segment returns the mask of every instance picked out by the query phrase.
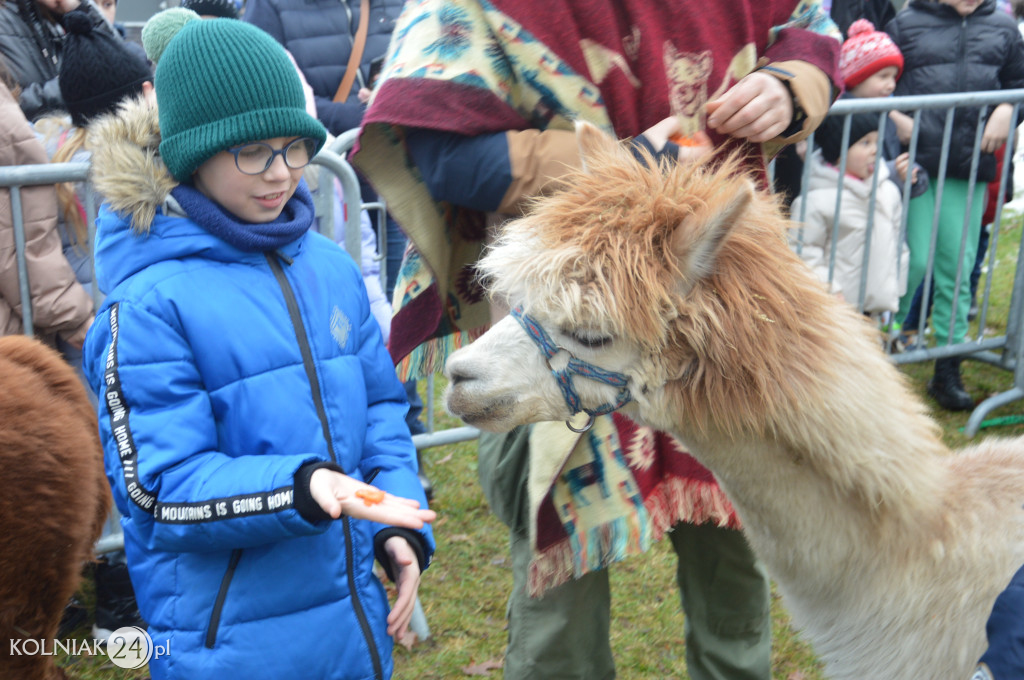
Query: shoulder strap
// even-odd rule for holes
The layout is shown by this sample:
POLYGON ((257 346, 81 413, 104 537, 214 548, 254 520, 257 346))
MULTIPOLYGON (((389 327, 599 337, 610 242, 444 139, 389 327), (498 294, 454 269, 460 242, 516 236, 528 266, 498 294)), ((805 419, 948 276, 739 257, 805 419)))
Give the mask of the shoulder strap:
POLYGON ((348 64, 342 80, 334 97, 333 101, 342 102, 347 99, 360 64, 365 45, 368 28, 370 10, 369 5, 369 0, 361 0, 359 21, 348 64))

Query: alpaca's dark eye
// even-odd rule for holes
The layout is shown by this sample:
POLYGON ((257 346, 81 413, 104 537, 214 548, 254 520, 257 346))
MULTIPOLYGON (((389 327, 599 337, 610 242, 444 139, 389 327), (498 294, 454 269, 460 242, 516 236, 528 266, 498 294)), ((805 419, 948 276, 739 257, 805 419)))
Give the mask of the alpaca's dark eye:
POLYGON ((596 349, 604 346, 612 342, 612 337, 607 335, 600 334, 595 331, 586 331, 578 330, 568 334, 573 341, 584 347, 591 349, 596 349))

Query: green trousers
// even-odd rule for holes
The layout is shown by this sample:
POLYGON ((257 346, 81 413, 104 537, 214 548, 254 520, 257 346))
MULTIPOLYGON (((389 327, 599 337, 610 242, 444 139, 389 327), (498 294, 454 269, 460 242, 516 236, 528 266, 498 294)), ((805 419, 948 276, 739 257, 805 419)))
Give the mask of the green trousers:
MULTIPOLYGON (((934 270, 932 282, 932 325, 937 346, 964 341, 968 328, 967 317, 971 301, 970 275, 974 265, 985 202, 985 183, 977 183, 971 203, 971 213, 966 221, 969 184, 967 180, 946 178, 943 188, 942 201, 938 220, 934 270), (952 309, 958 265, 962 265, 956 310, 952 309), (962 260, 959 251, 966 230, 966 238, 962 260)), ((911 200, 908 214, 907 241, 910 253, 910 260, 907 290, 900 303, 899 320, 904 321, 915 292, 925 277, 935 213, 936 183, 934 179, 925 193, 911 200)), ((915 318, 909 330, 916 330, 918 326, 915 318)))
MULTIPOLYGON (((508 607, 509 638, 504 667, 504 680, 612 680, 616 675, 609 639, 610 619, 610 590, 607 570, 596 571, 547 591, 541 598, 530 598, 527 588, 528 567, 531 557, 527 521, 528 428, 524 427, 505 435, 481 434, 479 452, 479 477, 491 508, 511 529, 511 556, 514 580, 508 607)), ((711 525, 677 524, 668 535, 678 556, 677 579, 684 615, 687 670, 693 680, 771 680, 771 657, 770 586, 767 576, 740 532, 711 525)))

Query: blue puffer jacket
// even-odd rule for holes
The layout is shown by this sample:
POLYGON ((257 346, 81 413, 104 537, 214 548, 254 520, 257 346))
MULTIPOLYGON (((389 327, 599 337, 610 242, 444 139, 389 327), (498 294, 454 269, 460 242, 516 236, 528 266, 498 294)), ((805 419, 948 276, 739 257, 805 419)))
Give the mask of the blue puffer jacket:
MULTIPOLYGON (((895 91, 896 96, 988 91, 1024 87, 1024 42, 1013 18, 996 7, 995 0, 986 0, 970 15, 962 18, 952 6, 931 0, 911 0, 884 29, 904 53, 905 66, 895 91)), ((948 176, 961 179, 969 179, 979 108, 960 108, 955 114, 948 163, 948 176)), ((932 178, 938 178, 946 111, 939 109, 922 110, 916 161, 926 169, 932 178)), ((981 153, 977 177, 982 183, 995 179, 996 164, 994 154, 981 153)))
MULTIPOLYGON (((274 253, 244 253, 210 234, 158 197, 168 210, 158 210, 146 235, 134 234, 130 220, 104 207, 97 221, 96 282, 108 295, 89 333, 84 350, 86 375, 100 397, 100 427, 108 475, 123 522, 127 556, 139 607, 156 645, 169 645, 170 654, 149 663, 153 678, 290 677, 357 680, 390 678, 392 642, 386 634, 387 596, 372 568, 375 536, 389 527, 360 520, 307 522, 295 508, 294 475, 304 463, 334 460, 347 474, 426 505, 416 473, 415 451, 404 419, 407 403, 368 303, 359 268, 333 241, 309 232, 274 253)), ((110 153, 94 154, 94 176, 105 197, 126 212, 152 200, 158 182, 146 179, 138 148, 116 140, 99 142, 110 153), (140 181, 111 191, 104 177, 117 174, 140 181)), ((426 557, 433 551, 433 537, 428 529, 415 535, 426 557)))
POLYGON ((356 0, 248 0, 243 18, 269 33, 291 53, 314 92, 319 120, 335 135, 360 126, 365 106, 357 100, 357 91, 368 83, 370 62, 386 53, 395 24, 403 5, 403 0, 371 0, 367 37, 360 63, 360 71, 345 101, 337 103, 333 100, 347 67, 360 17, 360 2, 356 0))
POLYGON ((1007 680, 1024 678, 1024 567, 1020 567, 1007 587, 995 601, 992 612, 986 626, 989 647, 981 658, 978 670, 971 680, 1007 680))

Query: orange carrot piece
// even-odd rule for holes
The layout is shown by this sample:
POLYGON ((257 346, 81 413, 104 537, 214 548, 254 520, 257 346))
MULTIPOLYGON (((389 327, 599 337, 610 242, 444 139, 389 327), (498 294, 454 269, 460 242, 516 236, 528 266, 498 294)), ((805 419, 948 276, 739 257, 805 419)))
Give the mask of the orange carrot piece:
POLYGON ((677 133, 668 139, 681 147, 709 146, 711 142, 707 134, 702 131, 699 131, 691 136, 686 136, 677 133))
POLYGON ((374 488, 370 488, 368 489, 360 489, 355 492, 355 497, 362 499, 365 505, 368 506, 379 504, 385 499, 385 492, 374 488))

